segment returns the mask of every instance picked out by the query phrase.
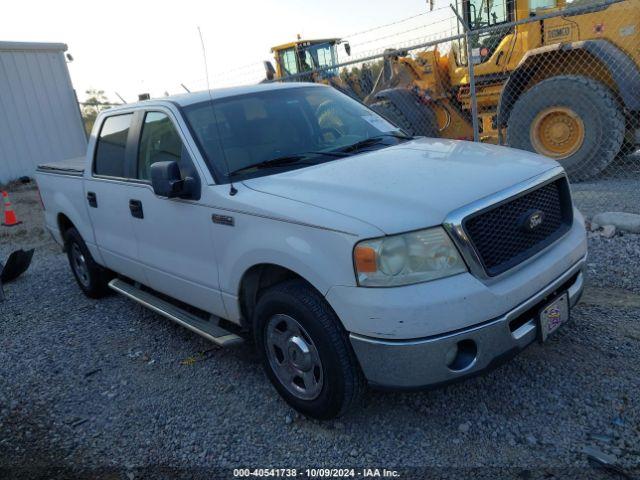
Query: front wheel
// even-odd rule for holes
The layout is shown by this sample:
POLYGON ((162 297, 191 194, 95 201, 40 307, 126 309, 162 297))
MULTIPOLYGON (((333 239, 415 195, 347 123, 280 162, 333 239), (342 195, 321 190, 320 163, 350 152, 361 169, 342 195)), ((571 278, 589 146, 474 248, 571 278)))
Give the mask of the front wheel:
POLYGON ((575 181, 586 180, 600 173, 610 164, 620 151, 625 133, 625 119, 620 107, 612 93, 605 85, 588 77, 573 75, 566 75, 546 79, 526 91, 516 102, 508 120, 507 139, 508 146, 536 152, 557 160, 567 171, 570 178, 575 181))
POLYGON ((300 280, 292 280, 271 287, 262 294, 255 309, 254 320, 254 334, 267 376, 283 398, 294 408, 306 416, 321 419, 329 419, 342 415, 358 402, 364 390, 365 382, 345 332, 335 314, 320 295, 312 287, 300 280))

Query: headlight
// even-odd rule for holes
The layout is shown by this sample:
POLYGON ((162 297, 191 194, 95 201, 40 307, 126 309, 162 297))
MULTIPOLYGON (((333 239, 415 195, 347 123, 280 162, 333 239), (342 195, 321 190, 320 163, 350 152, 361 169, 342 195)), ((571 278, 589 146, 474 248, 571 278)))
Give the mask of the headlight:
POLYGON ((440 226, 428 229, 397 235, 363 241, 357 244, 354 250, 354 262, 358 284, 362 286, 377 287, 385 287, 411 284, 428 281, 461 273, 467 271, 465 264, 450 238, 440 226))

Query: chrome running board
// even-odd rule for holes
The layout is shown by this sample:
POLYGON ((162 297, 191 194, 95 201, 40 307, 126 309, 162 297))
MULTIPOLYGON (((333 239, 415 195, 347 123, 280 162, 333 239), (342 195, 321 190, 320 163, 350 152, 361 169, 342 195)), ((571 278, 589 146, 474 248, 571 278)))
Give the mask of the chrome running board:
POLYGON ((241 337, 220 327, 214 320, 205 320, 182 309, 156 296, 149 292, 143 290, 120 279, 113 279, 108 284, 111 289, 163 316, 198 334, 220 346, 226 347, 243 342, 241 337))

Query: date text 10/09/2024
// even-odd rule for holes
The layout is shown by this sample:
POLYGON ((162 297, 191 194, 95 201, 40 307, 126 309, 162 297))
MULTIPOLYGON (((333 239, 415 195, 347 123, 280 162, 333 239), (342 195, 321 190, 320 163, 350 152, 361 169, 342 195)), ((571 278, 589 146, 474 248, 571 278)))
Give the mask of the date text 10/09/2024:
POLYGON ((308 468, 304 469, 286 468, 274 468, 256 469, 242 468, 233 470, 233 477, 295 477, 318 478, 396 478, 400 477, 400 473, 395 470, 372 468, 363 468, 359 469, 351 468, 308 468))

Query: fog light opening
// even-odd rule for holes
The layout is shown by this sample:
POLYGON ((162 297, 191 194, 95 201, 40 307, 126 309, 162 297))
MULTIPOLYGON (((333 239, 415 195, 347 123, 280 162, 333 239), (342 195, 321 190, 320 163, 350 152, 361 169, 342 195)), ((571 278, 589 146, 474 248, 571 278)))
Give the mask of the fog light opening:
POLYGON ((453 371, 461 371, 466 369, 473 364, 477 356, 477 345, 473 340, 467 339, 458 342, 450 348, 446 355, 446 364, 449 369, 453 371))

